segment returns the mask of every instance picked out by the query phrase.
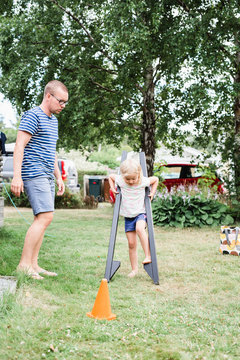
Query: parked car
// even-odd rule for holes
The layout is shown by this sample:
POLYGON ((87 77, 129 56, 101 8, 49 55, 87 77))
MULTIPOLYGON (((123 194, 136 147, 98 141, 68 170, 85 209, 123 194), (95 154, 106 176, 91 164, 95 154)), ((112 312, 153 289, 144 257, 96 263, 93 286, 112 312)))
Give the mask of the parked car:
POLYGON ((10 183, 13 177, 13 156, 11 155, 3 155, 3 160, 2 177, 4 182, 6 183, 10 183))
MULTIPOLYGON (((80 186, 78 183, 78 175, 76 167, 73 161, 72 160, 64 159, 58 159, 58 165, 63 179, 67 187, 73 192, 79 192, 80 188, 80 186)), ((6 153, 6 155, 3 155, 3 166, 2 173, 3 181, 7 183, 10 183, 13 177, 13 154, 11 153, 6 153)))
MULTIPOLYGON (((204 178, 203 173, 203 169, 196 164, 182 163, 171 163, 167 164, 162 164, 163 168, 161 171, 161 176, 164 179, 163 183, 170 192, 172 187, 177 187, 181 185, 192 185, 197 184, 199 180, 204 178)), ((220 177, 216 172, 215 175, 216 177, 210 187, 217 186, 217 191, 221 193, 225 192, 224 186, 223 182, 220 177)), ((115 204, 115 196, 110 189, 110 202, 115 204)), ((158 171, 158 169, 154 171, 155 175, 158 171)))
POLYGON ((62 177, 63 181, 65 182, 67 187, 73 192, 79 192, 80 188, 80 186, 78 182, 78 173, 75 164, 72 160, 66 159, 58 159, 58 164, 62 177))
MULTIPOLYGON (((204 178, 203 169, 196 164, 178 163, 173 164, 169 164, 163 165, 164 167, 161 175, 164 179, 163 183, 167 188, 169 192, 172 187, 177 187, 180 185, 190 185, 197 184, 199 180, 204 178)), ((223 193, 224 191, 223 183, 218 174, 215 174, 216 177, 210 187, 217 185, 217 192, 223 193)))

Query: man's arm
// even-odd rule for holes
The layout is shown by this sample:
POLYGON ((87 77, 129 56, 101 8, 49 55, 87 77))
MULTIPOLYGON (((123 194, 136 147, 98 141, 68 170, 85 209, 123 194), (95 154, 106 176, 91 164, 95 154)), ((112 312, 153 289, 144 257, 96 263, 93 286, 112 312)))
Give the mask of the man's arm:
POLYGON ((20 196, 21 192, 23 192, 24 191, 22 178, 21 173, 22 165, 24 150, 25 147, 30 140, 32 136, 30 133, 23 131, 19 130, 17 136, 16 142, 14 150, 13 160, 13 164, 14 174, 11 185, 11 189, 12 193, 18 197, 20 196))
POLYGON ((63 195, 63 194, 65 190, 65 185, 62 179, 61 173, 59 169, 57 157, 57 155, 55 155, 54 171, 54 175, 55 175, 58 188, 57 196, 58 195, 63 195))

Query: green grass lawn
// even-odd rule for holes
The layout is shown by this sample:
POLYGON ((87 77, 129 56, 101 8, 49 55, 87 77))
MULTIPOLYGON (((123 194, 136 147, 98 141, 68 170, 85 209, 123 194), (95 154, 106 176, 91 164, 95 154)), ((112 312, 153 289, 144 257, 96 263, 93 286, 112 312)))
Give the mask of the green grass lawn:
MULTIPOLYGON (((138 277, 130 279, 126 276, 130 270, 127 245, 122 220, 120 220, 114 258, 121 261, 121 267, 108 285, 109 289, 112 311, 118 318, 112 321, 101 321, 92 319, 86 316, 87 312, 91 311, 102 279, 104 275, 112 217, 112 207, 108 206, 92 210, 56 210, 53 222, 47 232, 56 237, 46 237, 40 253, 40 265, 59 274, 58 278, 45 278, 42 282, 19 276, 17 295, 6 295, 0 305, 0 359, 34 360, 43 359, 162 359, 166 360, 189 359, 238 359, 240 338, 239 296, 240 292, 239 275, 239 257, 223 256, 218 252, 219 244, 219 228, 191 229, 171 229, 155 228, 156 245, 160 280, 160 285, 156 286, 141 267, 138 277)), ((0 231, 0 275, 14 275, 20 257, 27 225, 14 209, 5 208, 5 226, 0 231)), ((24 209, 23 214, 30 222, 32 218, 31 210, 24 209)), ((139 266, 143 258, 143 253, 139 244, 139 266)))

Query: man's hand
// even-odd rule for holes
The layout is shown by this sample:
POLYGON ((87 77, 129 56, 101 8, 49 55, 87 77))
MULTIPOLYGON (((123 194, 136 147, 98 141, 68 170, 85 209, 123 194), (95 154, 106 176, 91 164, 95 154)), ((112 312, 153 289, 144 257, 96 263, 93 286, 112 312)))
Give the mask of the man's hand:
POLYGON ((56 180, 58 188, 58 190, 57 195, 60 196, 64 194, 65 189, 65 185, 62 179, 63 178, 60 178, 56 180))
POLYGON ((11 191, 15 196, 20 197, 21 192, 24 192, 24 188, 22 178, 17 178, 13 177, 11 184, 11 191))

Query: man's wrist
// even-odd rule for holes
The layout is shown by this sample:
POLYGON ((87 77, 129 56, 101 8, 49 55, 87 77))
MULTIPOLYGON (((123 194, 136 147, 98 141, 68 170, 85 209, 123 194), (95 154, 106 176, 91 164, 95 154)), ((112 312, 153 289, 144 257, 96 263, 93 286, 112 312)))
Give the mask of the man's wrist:
POLYGON ((22 179, 21 175, 14 175, 13 178, 14 180, 19 181, 19 180, 22 181, 22 179))
POLYGON ((57 181, 62 180, 61 174, 55 174, 55 177, 57 181))

